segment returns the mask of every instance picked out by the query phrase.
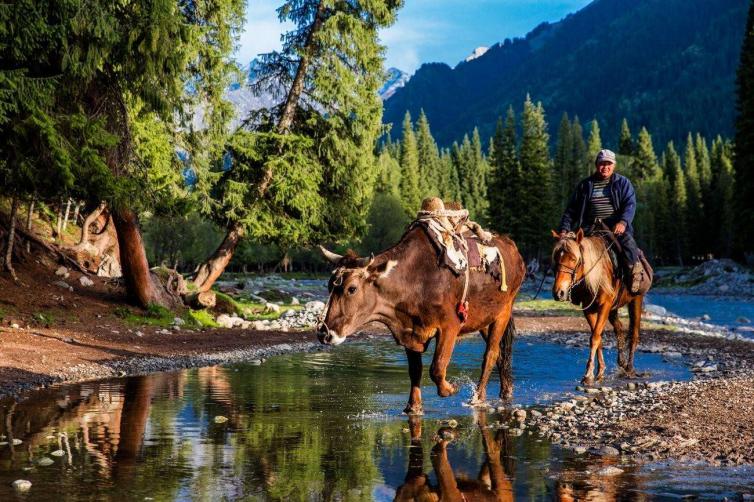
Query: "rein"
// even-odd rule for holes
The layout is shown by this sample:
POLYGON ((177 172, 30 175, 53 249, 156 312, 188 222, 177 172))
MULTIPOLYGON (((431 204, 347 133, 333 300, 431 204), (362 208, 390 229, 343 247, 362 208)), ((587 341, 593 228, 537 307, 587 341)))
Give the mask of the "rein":
MULTIPOLYGON (((563 268, 570 270, 571 278, 571 284, 568 290, 568 300, 571 301, 571 291, 576 287, 586 280, 586 278, 600 263, 609 250, 612 248, 614 241, 612 241, 607 245, 605 246, 598 259, 597 259, 589 270, 582 274, 582 276, 578 281, 574 281, 576 272, 580 265, 583 266, 583 257, 579 258, 575 267, 570 267, 564 264, 558 263, 558 269, 563 268)), ((579 310, 588 310, 594 303, 599 295, 599 291, 596 291, 590 303, 584 308, 579 307, 579 310)), ((583 256, 583 251, 579 243, 579 248, 583 256)))

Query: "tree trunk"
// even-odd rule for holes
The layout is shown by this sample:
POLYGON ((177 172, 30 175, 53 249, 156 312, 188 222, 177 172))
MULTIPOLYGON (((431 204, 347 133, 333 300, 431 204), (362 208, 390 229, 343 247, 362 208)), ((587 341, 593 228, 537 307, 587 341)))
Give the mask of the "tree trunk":
POLYGON ((68 198, 67 200, 65 212, 63 220, 62 228, 62 232, 66 230, 69 218, 70 211, 72 199, 68 198))
POLYGON ((118 211, 114 211, 112 215, 117 234, 120 253, 121 266, 127 289, 133 300, 145 309, 149 304, 156 304, 170 308, 172 303, 168 298, 162 287, 156 283, 151 274, 138 224, 137 215, 129 209, 122 209, 118 211))
MULTIPOLYGON (((36 193, 35 193, 29 203, 26 222, 26 228, 27 232, 31 232, 33 216, 34 211, 35 207, 36 197, 36 193)), ((27 253, 31 253, 30 252, 31 241, 27 240, 26 245, 26 249, 27 253)))
POLYGON ((11 275, 14 281, 19 282, 12 264, 12 258, 16 225, 16 219, 18 207, 18 197, 14 194, 12 197, 10 218, 9 231, 7 243, 4 258, 4 267, 11 275))
POLYGON ((209 259, 199 266, 193 278, 199 292, 209 291, 214 283, 223 272, 230 261, 235 251, 245 232, 241 224, 236 223, 230 227, 225 237, 217 249, 209 259))
POLYGON ((60 202, 58 206, 57 216, 56 229, 56 238, 59 239, 61 238, 61 232, 63 216, 63 200, 61 196, 60 201, 60 202))
POLYGON ((323 21, 324 6, 324 2, 320 1, 317 8, 317 11, 305 44, 305 49, 301 57, 293 82, 286 98, 286 100, 277 129, 278 133, 283 134, 287 133, 292 125, 295 114, 296 107, 303 91, 306 75, 313 53, 312 47, 315 34, 319 31, 323 21))
POLYGON ((78 220, 80 212, 80 208, 82 207, 83 203, 84 202, 77 201, 74 207, 74 214, 72 220, 72 221, 74 225, 78 223, 78 220))
POLYGON ((82 226, 82 230, 80 239, 78 244, 83 245, 89 242, 90 234, 91 230, 90 229, 91 225, 93 224, 106 208, 106 203, 103 201, 95 210, 86 217, 82 226))

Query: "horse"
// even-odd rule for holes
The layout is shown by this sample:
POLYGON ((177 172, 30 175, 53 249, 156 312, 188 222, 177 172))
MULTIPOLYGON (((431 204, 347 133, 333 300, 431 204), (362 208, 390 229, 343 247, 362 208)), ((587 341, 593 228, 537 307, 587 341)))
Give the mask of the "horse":
POLYGON ((634 357, 639 340, 642 307, 645 293, 632 295, 613 266, 609 253, 609 247, 601 236, 585 236, 583 230, 579 229, 575 234, 569 233, 563 239, 556 231, 551 232, 557 241, 552 254, 552 262, 555 269, 555 278, 552 290, 554 299, 558 301, 569 301, 581 307, 591 330, 590 353, 582 383, 589 385, 594 384, 594 358, 598 356, 597 380, 602 380, 606 368, 602 351, 602 335, 607 321, 611 323, 616 333, 618 352, 617 364, 628 378, 635 378, 634 357), (625 334, 617 310, 624 306, 628 306, 631 336, 630 345, 626 347, 625 334), (627 347, 629 355, 624 354, 627 347))
POLYGON ((446 372, 457 338, 462 334, 480 332, 486 343, 481 375, 474 399, 478 404, 486 399, 486 388, 493 366, 497 364, 501 380, 500 397, 506 399, 512 396, 511 354, 515 327, 512 316, 513 302, 523 281, 525 270, 523 261, 513 241, 503 236, 493 236, 489 245, 498 247, 507 279, 507 289, 502 291, 500 282, 489 273, 473 271, 458 275, 448 267, 441 264, 442 258, 422 225, 412 225, 395 246, 369 258, 360 258, 354 254, 342 256, 321 248, 324 256, 336 266, 328 285, 330 295, 317 335, 322 344, 338 345, 364 325, 371 322, 381 323, 389 329, 397 343, 405 348, 411 385, 409 400, 404 412, 408 414, 422 414, 421 394, 422 358, 432 339, 437 340, 429 374, 437 387, 438 396, 446 397, 456 392, 456 388, 446 380, 446 372), (462 318, 458 309, 468 299, 467 318, 462 318))

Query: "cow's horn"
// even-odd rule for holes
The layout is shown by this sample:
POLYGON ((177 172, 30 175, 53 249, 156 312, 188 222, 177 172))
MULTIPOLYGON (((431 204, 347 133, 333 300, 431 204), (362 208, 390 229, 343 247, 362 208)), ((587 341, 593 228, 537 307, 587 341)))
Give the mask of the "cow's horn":
POLYGON ((368 268, 374 261, 374 254, 372 253, 368 259, 366 258, 361 258, 359 261, 359 265, 364 268, 368 268))
POLYGON ((343 257, 343 256, 330 251, 320 245, 319 248, 324 257, 329 261, 334 264, 337 264, 343 257))

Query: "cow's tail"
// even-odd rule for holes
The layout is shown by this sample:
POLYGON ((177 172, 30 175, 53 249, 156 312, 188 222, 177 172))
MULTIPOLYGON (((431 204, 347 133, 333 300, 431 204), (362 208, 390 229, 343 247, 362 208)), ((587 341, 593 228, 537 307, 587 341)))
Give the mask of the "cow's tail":
POLYGON ((513 392, 512 352, 514 338, 516 334, 516 329, 512 312, 502 337, 500 341, 499 354, 497 363, 500 375, 500 397, 506 400, 512 398, 513 392))

